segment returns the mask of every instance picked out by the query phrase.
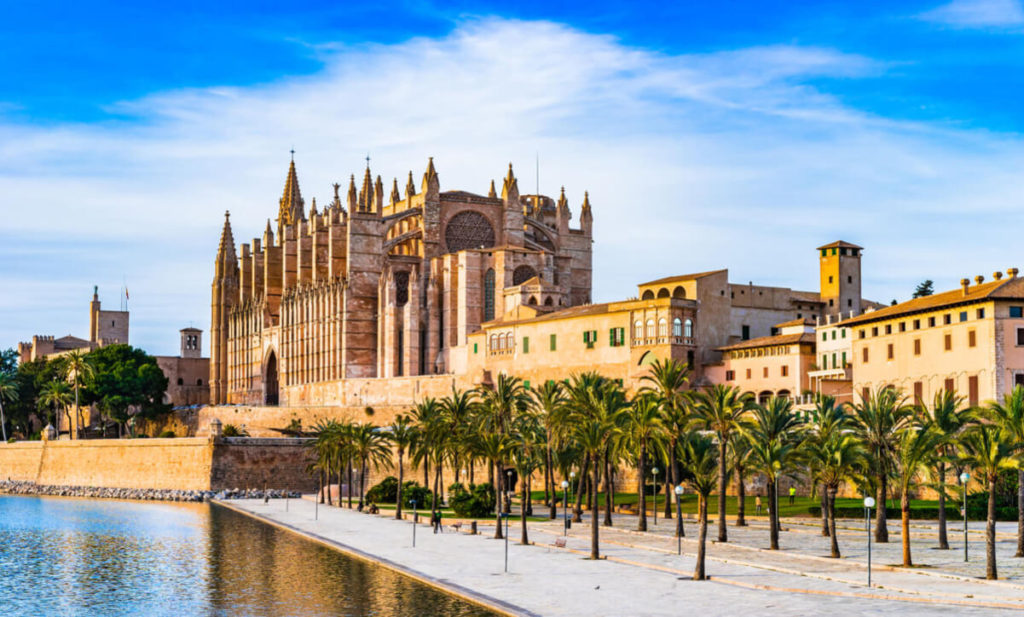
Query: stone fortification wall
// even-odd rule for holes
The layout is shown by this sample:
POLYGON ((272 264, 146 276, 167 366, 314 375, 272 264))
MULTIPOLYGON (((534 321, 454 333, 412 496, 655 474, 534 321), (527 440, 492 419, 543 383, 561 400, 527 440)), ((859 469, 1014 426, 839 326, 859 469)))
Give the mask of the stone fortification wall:
POLYGON ((0 478, 47 485, 142 489, 215 490, 239 488, 262 488, 265 481, 268 488, 315 491, 315 480, 305 471, 309 455, 303 439, 230 439, 178 438, 173 439, 89 440, 53 442, 22 442, 0 445, 0 478))

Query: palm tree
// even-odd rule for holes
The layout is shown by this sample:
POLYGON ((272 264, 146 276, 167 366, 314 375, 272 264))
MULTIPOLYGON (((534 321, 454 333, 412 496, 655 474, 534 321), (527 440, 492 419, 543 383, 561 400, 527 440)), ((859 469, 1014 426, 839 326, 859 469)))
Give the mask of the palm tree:
POLYGON ((368 468, 376 470, 391 464, 391 452, 386 434, 378 427, 369 423, 355 425, 352 435, 352 455, 359 463, 360 476, 359 481, 359 509, 363 509, 365 494, 365 482, 368 468))
MULTIPOLYGON (((674 487, 679 484, 676 454, 678 439, 687 429, 690 422, 689 413, 690 395, 686 390, 690 377, 690 370, 683 362, 671 358, 655 360, 650 366, 649 373, 640 379, 644 383, 639 392, 653 392, 660 398, 664 416, 664 421, 668 434, 667 450, 669 455, 666 476, 674 487)), ((683 532, 682 522, 680 519, 677 523, 677 536, 681 536, 683 532)), ((671 507, 666 499, 666 516, 671 517, 671 507)))
POLYGON ((495 486, 495 508, 496 526, 494 539, 503 539, 501 520, 502 511, 501 502, 501 495, 503 476, 501 466, 512 446, 511 438, 507 435, 491 432, 483 432, 477 436, 478 443, 477 447, 482 456, 487 459, 492 470, 495 486))
POLYGON ((468 441, 466 434, 469 430, 476 403, 476 398, 474 392, 465 390, 458 390, 453 385, 451 395, 443 397, 440 401, 441 408, 446 416, 448 424, 452 427, 452 432, 454 439, 451 440, 452 452, 452 466, 453 470, 459 470, 465 458, 471 458, 468 451, 468 441))
POLYGON ((886 523, 886 501, 889 476, 893 469, 899 433, 909 422, 912 416, 911 408, 906 405, 906 399, 893 388, 886 387, 871 394, 858 405, 853 406, 854 430, 867 449, 877 492, 877 508, 875 528, 875 541, 881 543, 888 543, 888 531, 886 523))
POLYGON ((545 442, 544 435, 544 430, 540 423, 540 419, 533 413, 522 413, 513 420, 512 447, 511 451, 513 464, 516 469, 521 487, 521 544, 529 545, 527 526, 528 505, 530 500, 529 485, 529 479, 532 475, 542 464, 541 451, 545 442))
POLYGON ((718 542, 727 542, 726 515, 726 489, 728 480, 727 467, 728 447, 731 436, 739 427, 742 419, 750 406, 750 396, 742 394, 739 388, 732 388, 722 385, 716 385, 709 389, 698 393, 694 410, 699 421, 706 428, 715 432, 718 444, 719 483, 718 506, 718 542))
POLYGON ((64 361, 65 375, 69 382, 73 385, 74 391, 75 418, 74 421, 74 438, 77 438, 80 431, 80 420, 81 412, 79 404, 79 390, 80 384, 87 380, 93 375, 94 371, 87 355, 79 349, 70 352, 64 356, 64 361))
POLYGON ((778 482, 781 475, 791 468, 800 452, 801 439, 800 432, 802 421, 799 415, 793 411, 791 399, 772 397, 765 405, 754 405, 753 414, 748 423, 740 424, 740 430, 749 442, 751 450, 751 459, 755 466, 766 476, 770 509, 770 550, 778 550, 779 526, 778 482))
MULTIPOLYGON (((697 560, 693 580, 705 580, 706 543, 708 516, 708 497, 716 487, 716 480, 721 481, 721 474, 716 472, 716 457, 715 446, 710 438, 698 433, 689 433, 679 444, 680 462, 684 477, 698 495, 698 505, 699 527, 697 560)), ((724 486, 719 485, 719 491, 724 493, 724 486)))
POLYGON ((995 548, 996 494, 996 483, 1000 472, 1007 469, 1019 468, 1020 462, 1015 456, 1015 447, 1001 439, 1000 429, 993 425, 982 424, 972 427, 966 431, 960 441, 963 463, 971 467, 984 478, 988 491, 988 499, 986 537, 986 579, 993 580, 998 579, 995 548))
MULTIPOLYGON (((70 388, 67 383, 54 380, 47 383, 42 387, 38 401, 39 406, 52 408, 53 414, 53 423, 57 424, 58 407, 66 409, 72 400, 70 388)), ((70 415, 68 419, 70 425, 70 415)))
POLYGON ((645 486, 646 464, 649 448, 657 443, 667 435, 662 415, 661 399, 650 393, 644 393, 637 397, 629 408, 628 415, 627 433, 629 445, 635 452, 637 464, 637 479, 639 504, 638 531, 647 531, 646 496, 645 486))
POLYGON ((532 408, 539 416, 545 432, 544 472, 545 478, 545 491, 550 509, 549 514, 549 519, 555 519, 557 515, 557 492, 554 479, 554 449, 562 437, 561 420, 564 415, 566 399, 562 382, 549 380, 532 391, 532 408))
POLYGON ((913 566, 910 541, 910 493, 919 474, 925 473, 933 462, 939 448, 945 441, 945 436, 929 424, 915 422, 905 427, 900 433, 896 451, 895 461, 901 499, 901 530, 903 565, 907 567, 913 566))
POLYGON ((415 443, 418 438, 418 429, 407 415, 403 414, 395 418, 391 428, 389 438, 397 453, 397 489, 395 518, 399 521, 402 517, 404 470, 404 455, 415 443))
MULTIPOLYGON (((820 445, 825 443, 835 434, 843 432, 849 429, 851 419, 844 404, 837 404, 835 398, 827 395, 819 395, 816 399, 814 408, 809 411, 808 416, 809 429, 812 437, 811 445, 820 445)), ((822 536, 830 536, 827 486, 821 476, 821 470, 815 466, 820 461, 811 456, 809 460, 810 466, 809 470, 816 487, 820 484, 820 497, 822 513, 822 536)))
POLYGON ((822 485, 822 492, 826 501, 824 511, 831 543, 831 557, 837 558, 841 556, 838 543, 835 518, 835 500, 840 484, 847 480, 859 478, 866 463, 866 454, 862 445, 854 435, 840 431, 820 432, 816 429, 807 443, 807 458, 817 471, 817 477, 822 485))
POLYGON ((946 467, 947 459, 952 456, 954 447, 959 436, 970 420, 970 415, 963 406, 964 398, 958 396, 953 392, 943 390, 935 394, 932 406, 928 411, 931 424, 935 429, 942 433, 945 438, 939 449, 936 459, 937 466, 938 500, 938 513, 939 519, 938 532, 939 548, 944 550, 949 549, 947 533, 947 520, 945 508, 946 500, 946 467))
POLYGON ((571 390, 585 382, 590 384, 586 391, 576 391, 573 395, 576 414, 573 423, 573 437, 587 455, 592 464, 592 485, 591 489, 592 509, 591 559, 599 559, 599 542, 598 519, 600 507, 597 491, 601 475, 602 459, 614 441, 620 438, 623 432, 623 417, 628 404, 620 387, 612 382, 603 379, 593 380, 574 380, 571 390))
MULTIPOLYGON (((992 402, 986 410, 987 417, 1000 428, 1003 434, 1002 438, 1019 449, 1024 447, 1024 386, 1017 385, 1010 394, 1005 395, 1002 403, 992 402)), ((1018 469, 1018 493, 1017 497, 1018 513, 1018 526, 1017 549, 1015 557, 1024 557, 1024 465, 1018 469)))
POLYGON ((3 442, 7 443, 6 422, 4 414, 3 404, 5 400, 10 402, 17 401, 18 395, 17 384, 12 374, 8 373, 0 373, 0 431, 2 434, 3 442))
MULTIPOLYGON (((482 386, 478 388, 478 394, 480 398, 480 430, 496 433, 502 435, 509 435, 513 419, 520 413, 528 409, 530 401, 525 388, 521 379, 501 373, 492 387, 482 386)), ((501 488, 503 480, 498 478, 497 494, 500 504, 502 493, 501 488)), ((501 469, 504 461, 498 461, 497 472, 501 476, 501 469)), ((506 500, 503 511, 509 513, 510 504, 506 500)))
POLYGON ((746 472, 750 465, 750 460, 752 451, 748 439, 741 432, 732 437, 730 452, 730 466, 735 474, 737 486, 737 514, 735 526, 740 527, 746 526, 745 515, 745 478, 746 472))

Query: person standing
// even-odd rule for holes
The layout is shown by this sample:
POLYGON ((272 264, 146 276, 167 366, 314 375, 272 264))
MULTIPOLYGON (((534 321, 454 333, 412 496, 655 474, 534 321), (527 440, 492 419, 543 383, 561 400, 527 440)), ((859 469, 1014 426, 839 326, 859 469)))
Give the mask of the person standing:
POLYGON ((791 486, 789 489, 789 505, 795 505, 796 488, 791 486))
POLYGON ((760 516, 761 515, 762 503, 762 498, 760 494, 758 494, 755 499, 756 511, 756 515, 760 516))

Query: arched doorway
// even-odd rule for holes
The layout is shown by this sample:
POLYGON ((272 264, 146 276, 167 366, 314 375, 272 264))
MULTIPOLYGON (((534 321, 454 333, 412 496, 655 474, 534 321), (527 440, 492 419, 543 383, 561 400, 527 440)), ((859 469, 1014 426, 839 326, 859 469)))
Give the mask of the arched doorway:
POLYGON ((273 350, 269 352, 265 365, 264 383, 265 405, 278 405, 279 399, 278 366, 275 352, 273 350))

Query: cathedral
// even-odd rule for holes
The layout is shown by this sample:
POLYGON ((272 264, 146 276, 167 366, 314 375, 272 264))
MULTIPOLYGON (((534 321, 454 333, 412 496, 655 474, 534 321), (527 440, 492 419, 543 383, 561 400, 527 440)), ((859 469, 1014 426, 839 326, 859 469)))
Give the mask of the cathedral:
POLYGON ((469 337, 487 323, 509 314, 541 314, 590 303, 592 278, 592 215, 588 196, 583 201, 575 228, 564 190, 557 200, 543 195, 521 195, 511 164, 498 192, 493 180, 486 195, 459 190, 441 191, 439 176, 431 158, 418 188, 410 170, 403 195, 395 178, 389 191, 367 166, 359 190, 352 175, 344 202, 335 183, 333 200, 319 211, 314 198, 308 210, 301 194, 294 160, 290 163, 274 226, 269 218, 262 235, 236 249, 228 213, 221 234, 212 286, 210 392, 213 404, 295 405, 319 397, 310 390, 327 390, 347 380, 467 374, 469 337))

